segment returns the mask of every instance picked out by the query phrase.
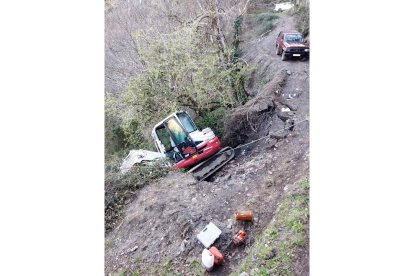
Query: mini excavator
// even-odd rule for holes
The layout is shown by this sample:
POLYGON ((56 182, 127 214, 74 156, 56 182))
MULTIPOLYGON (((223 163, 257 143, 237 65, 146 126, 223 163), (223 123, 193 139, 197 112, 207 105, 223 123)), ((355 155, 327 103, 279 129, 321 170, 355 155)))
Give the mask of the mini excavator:
POLYGON ((172 113, 153 127, 151 134, 152 138, 159 153, 142 150, 131 151, 121 166, 121 172, 123 173, 130 169, 136 163, 140 163, 144 161, 151 161, 165 156, 172 164, 171 169, 178 169, 187 168, 197 180, 201 181, 211 176, 235 157, 234 148, 228 147, 222 148, 219 139, 210 128, 199 130, 187 112, 183 111, 172 113))

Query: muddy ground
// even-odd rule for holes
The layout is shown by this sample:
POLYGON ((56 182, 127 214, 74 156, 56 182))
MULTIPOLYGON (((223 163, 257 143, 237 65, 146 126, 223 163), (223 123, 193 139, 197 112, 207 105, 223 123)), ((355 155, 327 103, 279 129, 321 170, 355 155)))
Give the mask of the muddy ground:
MULTIPOLYGON (((224 265, 209 274, 216 275, 229 275, 247 254, 249 247, 274 215, 275 207, 278 201, 295 183, 309 174, 309 81, 309 62, 296 60, 283 61, 275 52, 274 40, 280 30, 294 29, 293 17, 286 15, 276 20, 277 27, 266 36, 243 41, 242 46, 242 58, 249 64, 259 64, 255 79, 250 83, 249 93, 256 96, 266 85, 262 80, 271 81, 282 69, 288 72, 283 90, 279 93, 293 108, 291 115, 297 125, 282 139, 266 137, 250 147, 241 151, 241 155, 232 161, 208 181, 197 182, 191 175, 180 172, 171 172, 165 177, 144 187, 136 192, 136 199, 126 208, 125 217, 115 229, 106 236, 105 269, 106 274, 123 271, 129 273, 139 270, 141 275, 160 275, 173 271, 188 275, 198 275, 202 272, 200 263, 203 246, 197 241, 196 235, 212 220, 223 232, 215 244, 220 250, 234 233, 244 228, 248 237, 246 245, 238 248, 233 248, 226 252, 224 265), (241 210, 251 210, 255 216, 253 222, 243 223, 235 222, 233 218, 234 213, 241 210)), ((308 247, 300 254, 304 256, 295 262, 295 266, 300 266, 294 271, 304 271, 302 275, 308 275, 308 247)), ((270 116, 278 116, 274 111, 270 116)), ((252 140, 247 137, 245 142, 252 140)), ((269 133, 263 133, 262 137, 269 133)))

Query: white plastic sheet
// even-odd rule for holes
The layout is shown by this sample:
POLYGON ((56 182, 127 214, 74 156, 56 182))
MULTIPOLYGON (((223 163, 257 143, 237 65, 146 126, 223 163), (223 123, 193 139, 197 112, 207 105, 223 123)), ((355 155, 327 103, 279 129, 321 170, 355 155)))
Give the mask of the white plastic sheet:
POLYGON ((220 235, 222 232, 214 223, 210 222, 198 235, 197 233, 197 239, 207 248, 209 248, 220 235))
POLYGON ((124 159, 122 164, 120 168, 121 173, 123 174, 130 170, 132 166, 138 163, 140 163, 144 161, 153 161, 165 157, 165 155, 161 153, 139 149, 140 150, 131 150, 126 158, 124 159))

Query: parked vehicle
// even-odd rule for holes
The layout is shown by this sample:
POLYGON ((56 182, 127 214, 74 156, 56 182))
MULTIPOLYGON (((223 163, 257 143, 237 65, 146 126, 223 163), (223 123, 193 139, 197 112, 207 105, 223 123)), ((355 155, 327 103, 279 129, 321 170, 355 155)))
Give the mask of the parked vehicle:
POLYGON ((276 47, 276 54, 282 56, 283 61, 287 60, 288 58, 292 58, 296 57, 298 58, 309 59, 309 46, 300 33, 296 31, 281 31, 278 35, 275 43, 276 47))

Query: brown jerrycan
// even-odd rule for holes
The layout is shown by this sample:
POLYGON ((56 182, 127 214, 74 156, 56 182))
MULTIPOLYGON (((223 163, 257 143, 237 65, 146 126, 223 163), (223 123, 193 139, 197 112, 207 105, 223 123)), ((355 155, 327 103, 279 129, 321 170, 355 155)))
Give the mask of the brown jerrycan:
POLYGON ((210 253, 214 256, 214 264, 216 265, 220 265, 222 264, 224 259, 222 253, 214 246, 209 249, 210 253))
POLYGON ((241 212, 236 212, 234 215, 235 220, 238 221, 251 221, 253 219, 253 215, 251 211, 239 211, 241 212))

